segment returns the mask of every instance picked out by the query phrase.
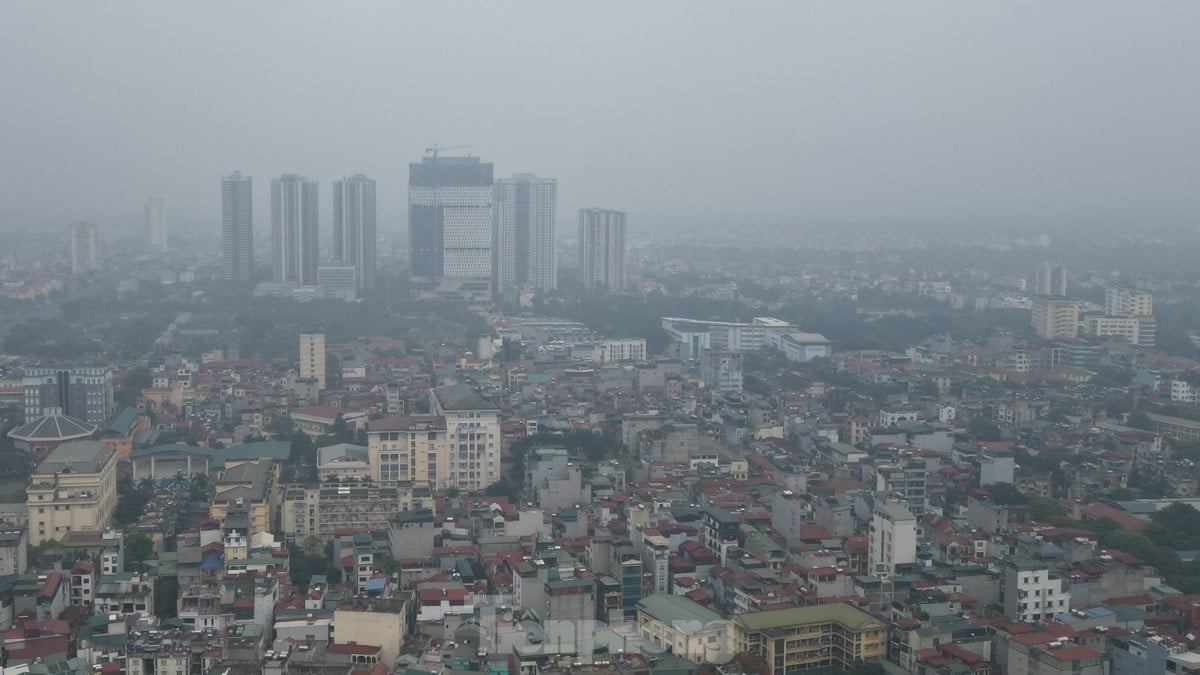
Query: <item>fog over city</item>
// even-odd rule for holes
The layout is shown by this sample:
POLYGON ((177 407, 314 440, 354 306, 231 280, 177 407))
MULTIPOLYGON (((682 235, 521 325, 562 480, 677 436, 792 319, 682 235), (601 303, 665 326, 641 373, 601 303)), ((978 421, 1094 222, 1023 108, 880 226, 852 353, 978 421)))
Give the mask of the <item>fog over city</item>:
MULTIPOLYGON (((378 181, 379 232, 406 237, 408 165, 437 143, 494 163, 497 177, 528 171, 559 179, 559 229, 571 237, 577 208, 609 205, 631 213, 631 231, 643 236, 695 227, 793 231, 847 224, 886 228, 1057 230, 1179 227, 1195 225, 1200 159, 1199 4, 1186 2, 1142 3, 1084 1, 1046 3, 562 2, 3 2, 0 10, 0 229, 64 228, 72 220, 97 220, 111 235, 140 228, 146 198, 163 197, 175 232, 220 234, 219 178, 237 169, 262 181, 292 171, 319 181, 324 238, 333 179, 364 172, 378 181)), ((255 203, 256 221, 269 222, 266 192, 255 203)))

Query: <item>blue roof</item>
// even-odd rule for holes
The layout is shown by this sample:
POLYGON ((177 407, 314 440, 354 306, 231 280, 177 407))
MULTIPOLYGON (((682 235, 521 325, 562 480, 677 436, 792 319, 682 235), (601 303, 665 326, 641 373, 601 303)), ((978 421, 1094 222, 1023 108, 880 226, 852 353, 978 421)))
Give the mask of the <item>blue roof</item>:
POLYGON ((139 409, 132 407, 127 407, 109 419, 104 428, 104 432, 110 432, 124 435, 129 434, 140 413, 139 409))
POLYGON ((380 577, 378 578, 372 578, 368 580, 365 586, 365 591, 380 591, 384 590, 387 580, 386 578, 380 577))
POLYGON ((223 569, 224 565, 222 561, 222 554, 211 552, 203 555, 200 567, 201 570, 223 569))

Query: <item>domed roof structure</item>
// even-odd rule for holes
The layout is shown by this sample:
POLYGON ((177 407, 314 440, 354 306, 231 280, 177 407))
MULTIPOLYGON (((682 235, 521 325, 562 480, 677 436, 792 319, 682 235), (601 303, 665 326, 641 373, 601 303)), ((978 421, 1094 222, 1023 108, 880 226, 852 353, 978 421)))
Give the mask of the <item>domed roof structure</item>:
POLYGON ((34 445, 57 443, 88 438, 94 434, 98 429, 96 425, 61 414, 50 414, 34 420, 9 432, 8 436, 14 440, 21 441, 34 445))

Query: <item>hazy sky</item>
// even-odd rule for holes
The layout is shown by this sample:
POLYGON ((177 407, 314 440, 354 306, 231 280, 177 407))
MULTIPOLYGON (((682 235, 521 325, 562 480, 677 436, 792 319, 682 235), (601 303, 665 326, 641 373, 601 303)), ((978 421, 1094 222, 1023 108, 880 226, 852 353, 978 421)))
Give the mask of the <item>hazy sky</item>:
POLYGON ((568 225, 580 206, 627 209, 632 232, 699 224, 734 227, 855 223, 1046 227, 1057 225, 1135 226, 1200 222, 1200 3, 1192 2, 733 2, 297 2, 293 1, 87 2, 0 1, 0 226, 61 226, 72 220, 91 219, 113 228, 139 224, 146 197, 163 196, 172 226, 219 231, 219 177, 238 168, 256 180, 256 230, 266 232, 270 177, 292 171, 320 180, 323 236, 330 230, 331 180, 360 171, 377 179, 381 230, 404 228, 407 168, 431 144, 475 144, 470 152, 495 163, 497 176, 527 171, 560 179, 559 221, 568 225))

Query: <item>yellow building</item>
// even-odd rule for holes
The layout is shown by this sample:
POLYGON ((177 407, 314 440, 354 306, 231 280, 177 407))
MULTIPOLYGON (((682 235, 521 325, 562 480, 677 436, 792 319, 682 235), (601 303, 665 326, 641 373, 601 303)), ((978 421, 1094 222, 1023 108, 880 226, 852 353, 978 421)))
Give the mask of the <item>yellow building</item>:
POLYGON ((730 649, 730 623, 712 610, 682 596, 660 593, 656 593, 637 602, 637 627, 644 644, 654 651, 669 650, 672 654, 699 663, 720 663, 726 661, 731 654, 730 649))
POLYGON ((224 522, 231 507, 239 502, 247 508, 249 520, 249 536, 262 533, 274 533, 275 516, 279 505, 278 486, 278 466, 274 460, 266 458, 257 458, 251 460, 227 461, 224 472, 214 487, 214 495, 210 510, 211 517, 224 522))
POLYGON ((303 379, 316 379, 318 390, 326 390, 326 366, 325 337, 324 333, 301 333, 300 338, 300 348, 299 377, 303 379))
POLYGON ((1038 337, 1049 339, 1077 337, 1079 328, 1079 305, 1078 301, 1059 296, 1047 296, 1039 295, 1033 297, 1031 307, 1031 323, 1038 337))
POLYGON ((377 482, 404 481, 421 484, 428 484, 436 490, 442 490, 450 486, 450 464, 447 456, 449 452, 445 418, 435 415, 415 415, 411 416, 394 416, 370 422, 368 430, 368 461, 371 480, 377 482))
POLYGON ((34 471, 26 492, 29 517, 29 545, 35 546, 49 539, 61 540, 66 533, 73 531, 91 531, 102 532, 109 524, 117 501, 115 468, 116 459, 113 447, 100 441, 84 440, 64 443, 50 452, 34 471))
POLYGON ((885 653, 887 624, 869 614, 847 603, 832 603, 802 607, 738 614, 732 619, 734 653, 751 653, 762 657, 775 675, 786 675, 796 671, 824 668, 851 669, 858 661, 878 662, 885 653))

